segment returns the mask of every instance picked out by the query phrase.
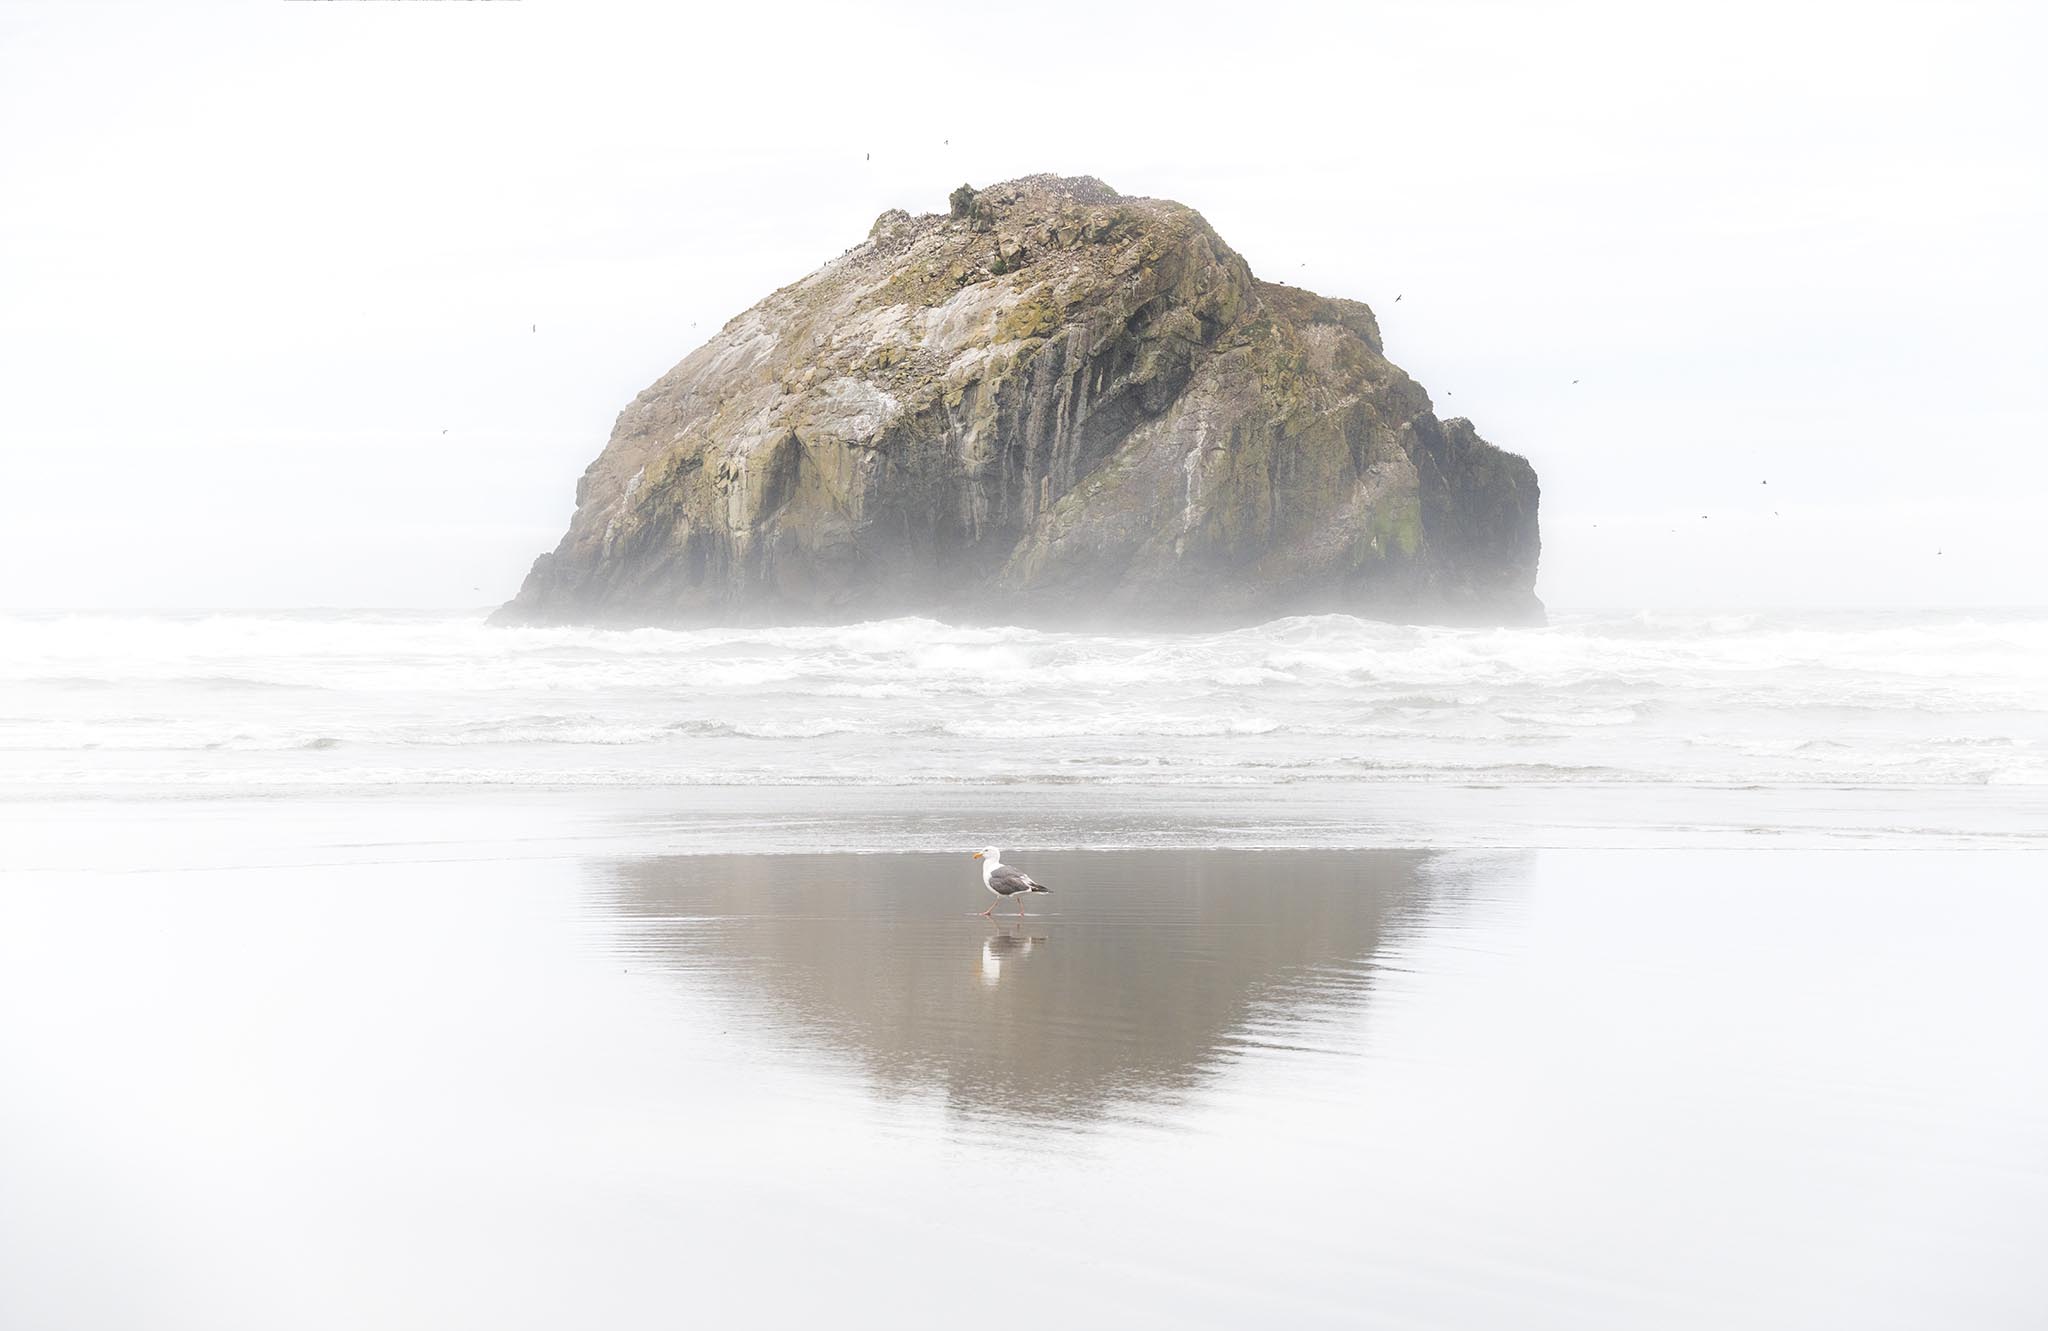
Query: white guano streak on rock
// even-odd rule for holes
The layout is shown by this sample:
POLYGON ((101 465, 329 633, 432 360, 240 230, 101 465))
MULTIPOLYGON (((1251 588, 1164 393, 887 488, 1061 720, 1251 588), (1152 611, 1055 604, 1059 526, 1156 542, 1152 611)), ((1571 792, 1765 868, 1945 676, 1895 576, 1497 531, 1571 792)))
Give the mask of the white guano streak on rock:
POLYGON ((991 343, 994 326, 1001 314, 1017 301, 1017 294, 1005 284, 989 282, 968 286, 942 304, 922 312, 922 345, 935 353, 948 356, 964 348, 991 343))
POLYGON ((1194 442, 1183 460, 1185 483, 1184 505, 1181 524, 1183 535, 1193 529, 1196 515, 1196 506, 1201 494, 1201 461, 1206 448, 1209 424, 1205 414, 1197 417, 1194 442))
POLYGON ((822 401, 813 416, 814 422, 846 440, 861 443, 870 442, 901 414, 902 406, 896 397, 868 381, 843 375, 823 385, 820 391, 822 401))
POLYGON ((845 325, 852 340, 866 343, 871 350, 886 345, 909 347, 915 345, 920 329, 922 321, 910 306, 900 303, 880 307, 864 313, 856 311, 846 315, 845 325))
POLYGON ((613 506, 613 515, 608 519, 601 545, 603 554, 607 557, 611 554, 620 519, 627 514, 631 500, 644 481, 647 466, 643 463, 629 479, 613 506))
POLYGON ((737 378, 769 358, 778 340, 775 332, 763 326, 759 316, 749 315, 740 326, 722 334, 705 348, 712 353, 693 377, 699 380, 729 380, 737 378))

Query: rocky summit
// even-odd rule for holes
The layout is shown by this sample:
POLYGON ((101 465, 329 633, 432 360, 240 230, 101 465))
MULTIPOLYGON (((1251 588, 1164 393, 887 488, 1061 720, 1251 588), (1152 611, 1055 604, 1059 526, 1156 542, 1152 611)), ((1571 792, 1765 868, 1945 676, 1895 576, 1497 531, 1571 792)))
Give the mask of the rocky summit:
POLYGON ((1122 196, 1095 179, 1036 176, 976 191, 962 186, 945 214, 883 213, 859 246, 743 313, 630 403, 576 489, 576 512, 558 549, 538 559, 501 621, 630 624, 826 622, 908 615, 1035 624, 1191 626, 1333 611, 1402 621, 1523 622, 1537 620, 1538 481, 1529 463, 1484 441, 1464 418, 1438 419, 1423 388, 1385 358, 1375 314, 1364 304, 1260 280, 1197 212, 1176 202, 1122 196))

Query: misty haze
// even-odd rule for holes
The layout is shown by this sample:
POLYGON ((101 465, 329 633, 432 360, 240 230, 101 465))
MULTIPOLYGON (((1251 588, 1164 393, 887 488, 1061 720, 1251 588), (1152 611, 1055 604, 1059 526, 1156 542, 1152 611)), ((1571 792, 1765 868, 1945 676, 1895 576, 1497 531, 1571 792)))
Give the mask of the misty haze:
POLYGON ((2041 15, 2020 4, 1741 5, 1685 12, 1599 3, 703 7, 526 0, 0 4, 0 1209, 0 1327, 78 1329, 931 1326, 2033 1329, 2048 1323, 2048 897, 2048 417, 2041 15))

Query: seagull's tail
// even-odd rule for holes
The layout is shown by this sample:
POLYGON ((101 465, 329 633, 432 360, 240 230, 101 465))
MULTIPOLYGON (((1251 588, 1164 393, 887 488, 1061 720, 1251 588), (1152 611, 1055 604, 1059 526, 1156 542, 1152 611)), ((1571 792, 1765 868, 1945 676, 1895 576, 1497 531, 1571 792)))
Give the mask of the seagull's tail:
POLYGON ((1051 894, 1051 889, 1041 884, 1034 882, 1028 890, 1032 893, 1051 894))

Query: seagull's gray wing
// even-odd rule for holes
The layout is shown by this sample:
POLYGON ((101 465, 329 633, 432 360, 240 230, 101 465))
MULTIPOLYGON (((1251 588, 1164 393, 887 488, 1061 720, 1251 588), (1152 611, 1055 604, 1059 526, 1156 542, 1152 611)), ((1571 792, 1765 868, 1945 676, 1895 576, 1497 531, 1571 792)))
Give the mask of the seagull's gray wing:
POLYGON ((1029 876, 1014 868, 1007 866, 998 866, 990 873, 988 885, 998 894, 1004 896, 1030 891, 1035 884, 1029 876))

